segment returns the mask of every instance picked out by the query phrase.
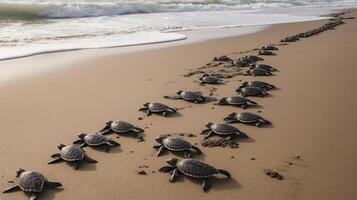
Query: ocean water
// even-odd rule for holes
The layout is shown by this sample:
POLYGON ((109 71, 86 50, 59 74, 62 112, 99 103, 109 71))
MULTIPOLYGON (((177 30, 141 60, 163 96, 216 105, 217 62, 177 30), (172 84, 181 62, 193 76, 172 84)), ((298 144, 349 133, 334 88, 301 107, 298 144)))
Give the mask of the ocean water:
POLYGON ((0 0, 0 60, 20 57, 55 51, 122 46, 145 44, 183 40, 187 38, 181 31, 186 30, 262 25, 290 22, 322 19, 319 15, 333 9, 337 9, 357 7, 357 0, 143 0, 139 1, 135 0, 0 0))

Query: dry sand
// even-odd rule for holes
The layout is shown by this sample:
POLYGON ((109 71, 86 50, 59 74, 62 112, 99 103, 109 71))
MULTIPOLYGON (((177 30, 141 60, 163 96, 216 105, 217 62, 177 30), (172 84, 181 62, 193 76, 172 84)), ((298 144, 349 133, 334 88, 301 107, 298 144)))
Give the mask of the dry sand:
MULTIPOLYGON (((207 96, 211 87, 199 85, 196 81, 199 76, 183 77, 189 70, 203 66, 215 56, 226 54, 235 58, 243 56, 236 53, 279 41, 284 36, 304 31, 321 25, 327 21, 308 22, 277 25, 259 33, 134 53, 123 54, 85 61, 55 72, 43 74, 0 85, 1 134, 0 147, 0 189, 10 186, 18 167, 40 171, 53 181, 60 181, 64 186, 63 191, 48 191, 40 199, 85 199, 89 200, 128 199, 154 200, 181 199, 311 199, 352 200, 357 198, 357 162, 356 151, 357 96, 353 88, 356 84, 357 20, 346 20, 347 24, 340 26, 335 30, 324 32, 318 36, 280 47, 279 56, 266 57, 265 63, 275 66, 280 70, 271 77, 255 78, 276 84, 278 89, 270 92, 272 96, 264 98, 254 98, 262 107, 247 109, 253 112, 261 111, 261 115, 273 122, 273 127, 259 128, 238 124, 239 128, 248 134, 251 139, 240 141, 239 149, 221 148, 204 148, 199 145, 205 154, 199 158, 219 168, 228 170, 233 176, 228 180, 221 176, 214 180, 212 189, 207 193, 202 192, 199 182, 182 177, 175 183, 168 183, 169 175, 156 172, 172 154, 166 153, 157 159, 152 148, 156 136, 167 133, 192 133, 198 135, 187 139, 193 143, 200 143, 203 137, 200 133, 206 121, 219 122, 230 112, 243 110, 239 108, 213 106, 212 103, 197 105, 186 102, 163 99, 162 96, 172 94, 179 89, 200 90, 207 96), (108 153, 88 148, 86 153, 100 162, 94 165, 85 165, 77 172, 65 164, 47 165, 50 154, 57 152, 56 146, 60 143, 70 144, 80 132, 91 133, 103 127, 105 120, 126 120, 145 129, 145 142, 138 143, 134 138, 110 136, 122 144, 121 148, 108 153), (180 109, 177 116, 166 118, 155 115, 138 120, 145 115, 137 110, 144 102, 159 101, 180 109), (282 182, 264 175, 263 169, 275 169, 286 178, 282 182), (147 175, 136 174, 144 164, 147 175)), ((236 76, 218 88, 213 97, 231 96, 241 80, 253 80, 251 77, 236 76)), ((27 199, 22 193, 0 194, 2 200, 27 199)), ((15 65, 23 59, 7 62, 15 65)), ((347 14, 356 17, 357 12, 347 14)))

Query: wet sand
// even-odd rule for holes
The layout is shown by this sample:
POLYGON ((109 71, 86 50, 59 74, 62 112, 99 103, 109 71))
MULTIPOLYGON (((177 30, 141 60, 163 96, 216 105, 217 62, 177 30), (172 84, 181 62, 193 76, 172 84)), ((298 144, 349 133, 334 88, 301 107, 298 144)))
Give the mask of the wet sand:
MULTIPOLYGON (((52 181, 62 182, 64 190, 46 192, 40 199, 139 199, 144 200, 191 199, 354 199, 357 195, 356 189, 357 183, 356 132, 357 96, 354 91, 357 69, 355 55, 357 50, 356 33, 357 21, 353 18, 334 30, 327 31, 317 36, 279 47, 278 56, 264 56, 265 62, 279 69, 274 76, 253 78, 246 76, 238 76, 225 80, 225 84, 214 86, 200 86, 197 81, 199 75, 184 77, 190 71, 206 65, 214 56, 227 55, 236 59, 245 55, 237 53, 277 42, 283 37, 305 31, 323 25, 327 20, 276 25, 258 33, 166 48, 108 56, 77 63, 63 69, 5 83, 0 86, 1 134, 0 147, 1 189, 11 185, 8 181, 14 180, 15 170, 20 167, 40 171, 52 181), (212 97, 217 98, 236 95, 235 90, 243 80, 263 80, 275 85, 279 88, 270 92, 269 98, 250 98, 262 106, 245 110, 262 115, 273 123, 271 127, 261 128, 239 124, 235 125, 251 138, 239 141, 239 148, 206 148, 199 145, 203 138, 200 133, 206 121, 219 122, 230 112, 242 112, 241 108, 216 106, 211 103, 197 105, 179 100, 175 101, 161 98, 165 95, 172 95, 178 90, 200 90, 206 97, 213 88, 217 88, 212 97), (228 170, 232 176, 231 180, 220 176, 213 180, 212 189, 207 193, 202 192, 200 182, 181 177, 174 183, 168 183, 169 175, 157 172, 160 167, 166 165, 165 160, 175 155, 166 151, 159 159, 152 148, 156 136, 170 133, 192 133, 197 137, 184 137, 192 143, 197 143, 204 154, 198 157, 216 167, 228 170), (92 165, 84 165, 76 172, 65 163, 47 165, 50 155, 58 151, 56 147, 59 143, 70 144, 79 133, 92 133, 102 128, 106 120, 124 120, 145 129, 144 142, 139 142, 131 137, 110 135, 123 146, 109 153, 89 148, 85 151, 99 163, 92 165), (138 111, 144 102, 163 102, 178 109, 178 114, 167 118, 156 115, 148 117, 138 111), (265 169, 276 170, 285 177, 282 181, 270 178, 263 173, 265 169), (148 175, 138 175, 139 170, 145 170, 148 175)), ((2 200, 29 199, 20 192, 0 195, 2 200)), ((15 65, 24 59, 9 61, 5 64, 15 65)), ((357 16, 355 11, 345 16, 357 16)))

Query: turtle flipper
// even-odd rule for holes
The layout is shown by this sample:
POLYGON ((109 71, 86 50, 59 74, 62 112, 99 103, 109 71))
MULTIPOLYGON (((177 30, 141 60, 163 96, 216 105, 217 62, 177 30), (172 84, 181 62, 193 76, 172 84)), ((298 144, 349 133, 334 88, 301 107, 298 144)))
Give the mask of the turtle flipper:
POLYGON ((137 133, 141 133, 144 132, 144 129, 142 129, 138 127, 134 127, 133 130, 133 131, 137 133))
POLYGON ((52 154, 51 157, 54 158, 60 157, 60 153, 54 153, 56 154, 52 154))
POLYGON ((222 174, 229 178, 231 177, 230 173, 228 171, 221 169, 217 169, 218 173, 222 174))
POLYGON ((207 191, 211 188, 211 184, 209 180, 207 179, 203 179, 202 186, 202 188, 204 192, 209 192, 207 191))
POLYGON ((173 95, 175 96, 163 96, 163 98, 174 100, 182 99, 181 98, 181 96, 177 95, 173 95))
POLYGON ((115 146, 120 146, 120 143, 117 142, 113 140, 108 140, 108 143, 111 145, 117 147, 115 146))
POLYGON ((79 139, 75 141, 74 140, 73 144, 81 145, 85 142, 84 141, 83 139, 79 139))
POLYGON ((4 190, 3 193, 7 193, 17 191, 21 189, 18 185, 14 185, 14 186, 9 187, 4 190))
POLYGON ((97 163, 97 161, 93 159, 86 155, 84 157, 84 161, 86 161, 88 163, 97 163))
POLYGON ((44 184, 44 186, 50 189, 54 189, 62 186, 62 184, 58 182, 50 182, 46 181, 44 184))
POLYGON ((165 166, 161 168, 157 171, 164 173, 168 173, 174 170, 175 168, 176 167, 169 166, 165 166))
POLYGON ((152 113, 148 108, 146 111, 147 116, 153 115, 152 114, 152 113))
POLYGON ((53 164, 64 160, 59 156, 60 157, 56 157, 52 160, 47 163, 49 164, 53 164))
POLYGON ((169 180, 169 182, 173 183, 175 180, 175 179, 179 174, 178 173, 178 169, 177 168, 173 170, 171 176, 169 180))
POLYGON ((161 154, 165 149, 166 148, 162 145, 159 149, 157 154, 158 158, 161 154))
POLYGON ((205 137, 205 139, 209 138, 209 137, 213 136, 214 133, 211 129, 205 137))

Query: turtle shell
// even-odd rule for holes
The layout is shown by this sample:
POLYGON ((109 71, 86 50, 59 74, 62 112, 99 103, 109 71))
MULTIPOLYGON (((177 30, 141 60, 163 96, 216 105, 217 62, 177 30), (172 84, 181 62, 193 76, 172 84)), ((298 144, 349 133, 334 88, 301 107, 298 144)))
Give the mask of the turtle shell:
POLYGON ((236 117, 239 121, 247 123, 252 123, 256 122, 261 118, 260 116, 253 113, 247 112, 241 112, 236 115, 236 117))
POLYGON ((188 176, 196 178, 208 178, 218 173, 217 169, 203 162, 196 159, 183 159, 178 162, 177 165, 176 165, 179 170, 179 171, 188 176))
POLYGON ((233 105, 240 105, 245 104, 247 103, 247 99, 243 97, 238 96, 234 96, 232 97, 228 97, 226 100, 227 103, 233 105))
POLYGON ((268 71, 274 71, 275 69, 269 65, 264 64, 260 64, 258 65, 254 68, 259 69, 260 69, 268 71))
POLYGON ((163 145, 168 149, 174 151, 183 151, 188 150, 192 147, 190 143, 183 139, 176 137, 168 137, 163 140, 163 145))
POLYGON ((249 81, 251 82, 247 82, 247 86, 256 87, 263 89, 270 89, 275 87, 270 84, 262 81, 249 81))
POLYGON ((189 100, 195 100, 201 96, 202 95, 198 92, 190 91, 182 91, 180 95, 182 99, 189 100))
POLYGON ((267 70, 256 68, 249 70, 249 72, 250 74, 255 76, 266 75, 267 74, 267 70))
POLYGON ((111 124, 111 128, 114 132, 123 133, 130 131, 134 128, 136 128, 133 125, 127 122, 121 121, 116 121, 111 124))
POLYGON ((249 87, 245 87, 241 89, 241 92, 247 95, 253 96, 255 95, 262 94, 260 93, 264 92, 264 90, 260 88, 256 87, 248 86, 249 87))
POLYGON ((89 134, 84 137, 84 139, 85 143, 91 146, 96 146, 104 144, 108 142, 108 138, 106 136, 99 134, 89 134))
POLYGON ((46 180, 44 176, 40 173, 38 172, 28 171, 24 171, 26 172, 22 172, 19 178, 19 182, 18 185, 23 191, 30 192, 41 192, 43 188, 44 183, 46 180))
POLYGON ((78 161, 83 159, 85 154, 82 148, 75 146, 66 146, 62 148, 60 152, 62 159, 66 161, 78 161))
POLYGON ((229 124, 223 123, 221 124, 214 124, 210 127, 212 131, 219 135, 228 135, 235 134, 240 132, 240 130, 235 127, 229 124))
POLYGON ((148 106, 149 110, 152 112, 162 112, 168 110, 166 109, 170 109, 170 107, 164 104, 160 103, 150 103, 148 106))
POLYGON ((216 77, 212 76, 204 76, 203 78, 202 76, 202 81, 206 83, 212 84, 213 83, 217 83, 218 81, 218 79, 216 77))

